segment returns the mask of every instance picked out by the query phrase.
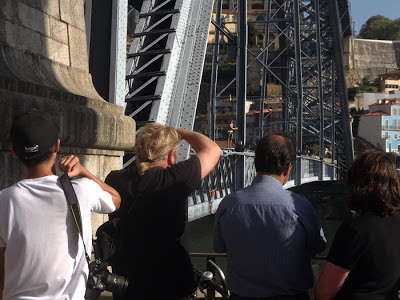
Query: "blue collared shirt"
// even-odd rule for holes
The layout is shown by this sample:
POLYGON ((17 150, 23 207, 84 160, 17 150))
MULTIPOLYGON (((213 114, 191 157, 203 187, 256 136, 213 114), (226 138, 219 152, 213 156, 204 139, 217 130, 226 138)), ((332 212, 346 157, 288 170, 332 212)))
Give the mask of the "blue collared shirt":
POLYGON ((219 252, 227 252, 227 274, 228 288, 236 294, 246 297, 265 297, 277 295, 294 295, 312 287, 314 282, 311 267, 311 256, 323 251, 326 247, 326 240, 318 218, 310 202, 305 198, 297 194, 283 189, 282 184, 274 177, 263 175, 256 177, 251 185, 244 189, 226 196, 221 202, 216 213, 214 236, 214 251, 219 252))

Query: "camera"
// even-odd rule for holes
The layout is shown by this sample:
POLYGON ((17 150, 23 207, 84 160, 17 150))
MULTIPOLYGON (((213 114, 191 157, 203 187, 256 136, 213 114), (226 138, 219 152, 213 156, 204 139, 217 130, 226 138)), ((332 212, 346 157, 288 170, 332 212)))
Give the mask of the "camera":
POLYGON ((123 295, 126 291, 128 286, 128 279, 122 276, 114 274, 108 271, 107 267, 107 263, 102 262, 97 259, 93 262, 89 264, 89 276, 87 285, 87 289, 94 290, 91 292, 95 294, 99 294, 104 290, 113 292, 119 295, 123 295))
POLYGON ((118 257, 118 252, 119 248, 118 241, 119 237, 118 233, 118 224, 119 220, 113 220, 105 223, 99 227, 96 233, 97 240, 93 240, 93 245, 95 260, 89 264, 89 273, 86 292, 85 299, 93 300, 98 299, 102 291, 109 291, 119 295, 124 295, 127 290, 128 284, 128 280, 126 277, 111 273, 108 269, 109 263, 114 261, 116 256, 118 257))

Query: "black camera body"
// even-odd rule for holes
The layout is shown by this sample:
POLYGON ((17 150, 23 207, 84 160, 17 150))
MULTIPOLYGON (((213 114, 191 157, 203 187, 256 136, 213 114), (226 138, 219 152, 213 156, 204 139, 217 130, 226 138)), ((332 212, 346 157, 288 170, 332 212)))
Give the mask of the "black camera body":
POLYGON ((107 263, 102 262, 97 259, 93 262, 89 264, 89 276, 87 286, 87 288, 96 291, 101 292, 105 290, 108 291, 122 295, 126 292, 128 285, 128 281, 125 277, 111 273, 107 268, 107 263))
POLYGON ((93 246, 95 257, 95 261, 91 262, 89 266, 89 273, 86 292, 85 299, 98 299, 102 291, 109 291, 119 295, 123 295, 126 293, 128 285, 128 279, 125 277, 111 273, 108 269, 109 263, 113 261, 118 254, 119 245, 117 240, 119 239, 118 222, 119 222, 118 218, 105 223, 99 227, 96 233, 97 240, 93 240, 93 246))

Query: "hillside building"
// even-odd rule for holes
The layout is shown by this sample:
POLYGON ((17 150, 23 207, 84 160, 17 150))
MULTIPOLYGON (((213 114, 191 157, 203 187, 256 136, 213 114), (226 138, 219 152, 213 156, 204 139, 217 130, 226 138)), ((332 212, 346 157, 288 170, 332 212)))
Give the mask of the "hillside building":
POLYGON ((367 141, 387 152, 393 152, 400 153, 400 98, 384 98, 369 106, 369 113, 361 116, 358 131, 358 135, 367 141))
MULTIPOLYGON (((267 12, 264 1, 248 1, 247 18, 249 23, 253 23, 256 29, 256 45, 260 48, 264 48, 265 38, 265 23, 260 23, 265 21, 267 12)), ((222 7, 221 15, 222 19, 221 22, 232 34, 237 35, 237 10, 232 10, 234 6, 233 5, 229 5, 229 1, 224 1, 222 7)), ((276 27, 271 25, 269 29, 269 41, 276 40, 272 46, 271 50, 279 50, 279 39, 277 39, 278 31, 276 27)), ((209 30, 208 43, 215 43, 215 27, 212 23, 209 30)), ((220 37, 220 41, 224 43, 228 43, 228 39, 225 35, 221 34, 220 37)), ((212 19, 216 21, 216 9, 214 9, 212 13, 212 19)), ((271 13, 273 13, 277 10, 274 3, 271 8, 271 13)))
POLYGON ((379 76, 380 82, 381 91, 385 93, 390 93, 388 92, 393 91, 400 90, 400 69, 396 69, 398 70, 395 70, 379 76))

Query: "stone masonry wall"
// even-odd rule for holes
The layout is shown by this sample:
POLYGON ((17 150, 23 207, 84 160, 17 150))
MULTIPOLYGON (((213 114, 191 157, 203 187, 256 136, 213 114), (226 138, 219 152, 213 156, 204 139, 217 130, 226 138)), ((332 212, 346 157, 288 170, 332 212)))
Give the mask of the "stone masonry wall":
MULTIPOLYGON (((6 188, 24 177, 22 165, 13 157, 10 150, 9 133, 12 118, 17 113, 34 109, 40 109, 51 113, 61 126, 61 147, 59 157, 71 153, 78 155, 82 164, 102 180, 111 170, 120 169, 120 158, 124 150, 130 150, 134 146, 135 134, 135 121, 123 114, 123 107, 111 104, 102 99, 94 88, 89 70, 84 15, 84 0, 1 0, 0 5, 0 167, 2 171, 0 178, 0 189, 6 188)), ((104 218, 93 218, 94 223, 102 223, 104 218)))
POLYGON ((355 39, 351 37, 345 40, 344 45, 344 64, 349 66, 352 71, 352 76, 354 79, 350 82, 350 86, 361 80, 362 77, 369 76, 373 79, 377 78, 381 74, 400 68, 400 41, 385 41, 375 40, 355 39))

